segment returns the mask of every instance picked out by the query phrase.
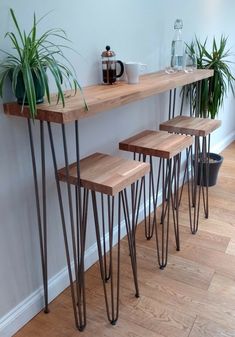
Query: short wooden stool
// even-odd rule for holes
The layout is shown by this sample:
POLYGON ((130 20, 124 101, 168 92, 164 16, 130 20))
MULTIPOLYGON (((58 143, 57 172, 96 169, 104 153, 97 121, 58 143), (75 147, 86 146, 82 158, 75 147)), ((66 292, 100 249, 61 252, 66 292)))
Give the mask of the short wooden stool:
MULTIPOLYGON (((181 152, 192 144, 192 137, 177 135, 172 135, 166 132, 149 130, 146 130, 134 136, 119 143, 119 149, 135 153, 134 154, 134 159, 138 153, 139 155, 139 159, 144 161, 149 160, 150 168, 148 190, 149 194, 149 215, 148 220, 145 221, 145 234, 147 239, 151 239, 155 227, 158 262, 161 269, 165 268, 167 264, 168 252, 169 224, 170 218, 170 208, 172 208, 176 245, 178 251, 180 249, 179 230, 178 197, 179 181, 181 157, 181 152), (162 239, 159 241, 158 229, 156 215, 156 206, 157 208, 160 186, 160 179, 161 177, 162 193, 162 213, 161 217, 162 229, 162 239), (158 169, 158 173, 156 179, 154 177, 153 157, 160 158, 158 169), (151 206, 151 198, 152 200, 154 217, 152 222, 150 218, 151 206)), ((140 197, 143 189, 144 193, 144 199, 145 217, 146 215, 146 203, 145 180, 143 177, 140 187, 140 197)), ((140 203, 140 198, 138 203, 140 203)))
MULTIPOLYGON (((144 176, 151 169, 149 164, 100 153, 95 153, 85 158, 80 161, 80 169, 81 185, 85 191, 91 191, 95 226, 98 250, 101 277, 103 284, 105 301, 108 318, 111 324, 115 325, 118 318, 119 310, 120 265, 120 251, 121 225, 122 213, 123 213, 125 222, 128 240, 131 263, 135 288, 135 296, 139 298, 139 293, 137 277, 136 249, 135 240, 135 214, 137 211, 137 207, 132 196, 128 202, 127 186, 130 186, 133 193, 136 181, 144 176), (117 254, 116 262, 115 264, 113 247, 114 241, 114 232, 117 232, 117 254), (108 294, 108 286, 110 286, 110 297, 108 294), (117 226, 115 230, 114 225, 117 221, 117 226), (97 204, 97 201, 101 204, 99 208, 97 204), (106 231, 110 235, 106 238, 106 231), (102 234, 101 236, 100 223, 102 228, 102 234), (96 199, 99 192, 99 200, 96 199), (132 216, 129 215, 132 211, 132 216)), ((63 181, 68 181, 74 185, 78 185, 77 164, 75 163, 69 166, 69 171, 66 175, 66 169, 59 170, 59 179, 63 181)))
POLYGON ((191 166, 191 179, 192 183, 191 192, 188 193, 189 202, 193 207, 193 216, 190 215, 190 225, 192 234, 196 233, 198 229, 201 198, 201 193, 202 195, 204 212, 206 218, 209 218, 209 199, 208 192, 209 170, 209 157, 208 153, 210 152, 210 136, 213 131, 220 127, 222 121, 213 119, 187 116, 178 116, 160 124, 160 130, 167 131, 171 133, 194 136, 194 156, 192 147, 188 150, 186 150, 186 164, 180 198, 181 199, 184 184, 187 174, 189 177, 189 171, 191 166), (205 182, 203 178, 205 174, 205 182), (197 165, 194 163, 200 163, 197 165), (202 169, 204 165, 205 169, 202 169), (200 187, 197 187, 198 183, 200 187))

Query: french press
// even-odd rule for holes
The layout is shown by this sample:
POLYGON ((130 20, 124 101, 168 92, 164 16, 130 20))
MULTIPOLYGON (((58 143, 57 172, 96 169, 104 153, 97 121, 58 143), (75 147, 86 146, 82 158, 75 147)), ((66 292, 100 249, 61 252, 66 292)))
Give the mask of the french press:
POLYGON ((106 46, 106 50, 102 52, 102 65, 103 83, 106 84, 112 84, 116 82, 116 79, 122 76, 124 71, 124 67, 123 63, 119 60, 116 60, 115 57, 115 52, 110 50, 110 46, 106 46), (121 65, 120 66, 120 72, 121 73, 117 74, 117 64, 121 65))

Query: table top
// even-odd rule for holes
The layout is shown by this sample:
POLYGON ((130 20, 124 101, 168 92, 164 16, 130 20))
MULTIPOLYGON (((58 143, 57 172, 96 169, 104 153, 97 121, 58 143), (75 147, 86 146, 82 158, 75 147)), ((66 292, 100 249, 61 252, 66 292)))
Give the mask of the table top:
MULTIPOLYGON (((88 106, 88 112, 84 108, 84 102, 82 96, 79 91, 75 96, 71 91, 65 91, 65 107, 63 107, 61 103, 57 104, 57 96, 52 94, 51 105, 46 102, 38 105, 37 108, 37 115, 36 119, 46 121, 57 123, 67 123, 94 115, 100 112, 122 106, 128 103, 136 101, 182 86, 213 76, 213 70, 205 69, 198 69, 190 73, 186 73, 182 71, 171 74, 168 74, 163 71, 147 74, 140 77, 140 83, 131 85, 124 81, 119 81, 112 85, 102 85, 102 84, 85 87, 83 89, 83 94, 88 106)), ((22 107, 15 102, 4 103, 4 112, 9 115, 29 118, 29 109, 26 105, 22 111, 22 107)))

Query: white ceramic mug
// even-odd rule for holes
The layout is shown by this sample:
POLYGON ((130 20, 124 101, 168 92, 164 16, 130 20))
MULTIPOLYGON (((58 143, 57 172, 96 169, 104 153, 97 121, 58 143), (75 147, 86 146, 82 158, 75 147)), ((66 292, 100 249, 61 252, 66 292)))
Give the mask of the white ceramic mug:
POLYGON ((126 62, 125 65, 125 71, 127 76, 127 80, 129 84, 135 84, 139 83, 139 76, 142 71, 146 68, 146 65, 138 62, 126 62))

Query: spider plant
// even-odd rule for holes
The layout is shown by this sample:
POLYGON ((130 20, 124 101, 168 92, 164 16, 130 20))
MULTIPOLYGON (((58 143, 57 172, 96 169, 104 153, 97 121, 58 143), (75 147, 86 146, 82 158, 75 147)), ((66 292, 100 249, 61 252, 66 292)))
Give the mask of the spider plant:
MULTIPOLYGON (((218 113, 219 109, 223 104, 224 98, 230 89, 234 95, 234 77, 230 66, 232 62, 229 59, 231 53, 230 49, 227 49, 227 44, 228 38, 222 35, 218 43, 214 37, 212 44, 212 49, 210 52, 207 47, 207 39, 202 43, 196 38, 195 43, 191 43, 191 45, 187 45, 188 53, 197 57, 197 69, 214 69, 214 76, 204 80, 202 80, 199 107, 199 116, 204 118, 209 117, 214 119, 218 113)), ((196 101, 197 87, 196 84, 193 88, 193 103, 194 113, 196 110, 196 101)), ((189 89, 187 86, 186 90, 189 94, 189 89)))
MULTIPOLYGON (((81 88, 77 80, 74 68, 64 54, 64 49, 69 47, 63 43, 70 42, 66 36, 65 31, 59 28, 46 30, 42 35, 38 36, 38 25, 47 14, 37 20, 35 13, 33 17, 32 29, 27 33, 20 28, 13 9, 10 9, 10 13, 16 32, 7 32, 5 38, 9 38, 13 51, 11 52, 1 50, 6 56, 0 64, 0 95, 3 96, 3 88, 7 78, 11 79, 13 93, 18 98, 18 102, 22 104, 22 109, 25 104, 29 105, 30 114, 32 118, 35 118, 37 113, 37 103, 42 102, 44 94, 50 104, 50 89, 48 75, 50 72, 55 83, 57 92, 57 103, 61 101, 64 108, 65 102, 63 90, 63 86, 66 85, 76 93, 81 88)), ((87 107, 84 100, 85 108, 87 107)))

